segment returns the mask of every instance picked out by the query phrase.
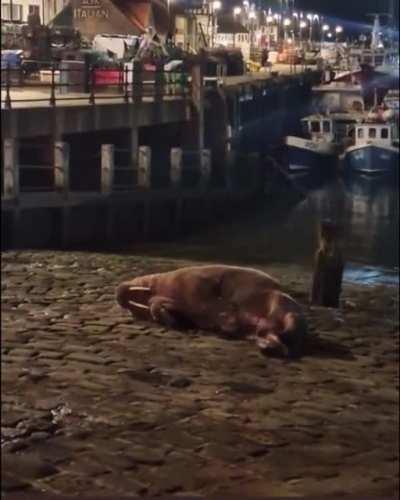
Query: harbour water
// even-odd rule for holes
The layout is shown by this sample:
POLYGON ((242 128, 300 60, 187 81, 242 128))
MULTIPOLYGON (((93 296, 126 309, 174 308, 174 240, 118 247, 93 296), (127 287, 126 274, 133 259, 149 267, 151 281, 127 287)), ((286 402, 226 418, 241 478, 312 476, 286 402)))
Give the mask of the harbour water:
POLYGON ((146 246, 146 252, 166 256, 209 260, 225 262, 230 261, 251 265, 266 265, 270 263, 295 264, 311 270, 313 263, 313 256, 317 247, 317 230, 320 219, 331 219, 342 225, 344 231, 343 246, 346 262, 344 279, 355 283, 396 285, 399 281, 398 271, 399 267, 399 202, 397 181, 392 178, 354 176, 348 179, 336 178, 319 182, 310 175, 293 181, 296 188, 304 194, 294 197, 282 195, 273 200, 266 198, 257 209, 212 226, 206 231, 200 231, 181 241, 168 244, 146 246))

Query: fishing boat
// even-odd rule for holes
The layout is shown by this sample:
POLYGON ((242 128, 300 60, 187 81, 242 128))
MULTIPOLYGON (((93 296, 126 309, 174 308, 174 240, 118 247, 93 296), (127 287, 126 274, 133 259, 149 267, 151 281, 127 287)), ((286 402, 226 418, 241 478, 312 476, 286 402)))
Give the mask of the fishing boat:
POLYGON ((288 169, 292 172, 308 170, 313 168, 320 164, 321 160, 332 161, 336 155, 336 145, 334 141, 333 130, 333 121, 325 115, 320 115, 316 114, 305 117, 301 121, 305 137, 289 136, 285 137, 285 143, 287 148, 288 160, 288 169))
POLYGON ((389 109, 393 110, 396 119, 398 120, 399 118, 399 112, 400 104, 399 106, 400 101, 399 96, 399 89, 390 89, 386 95, 384 99, 383 104, 389 109))
POLYGON ((354 144, 345 149, 344 153, 345 169, 366 174, 396 173, 398 171, 399 153, 399 143, 398 126, 395 120, 393 120, 393 111, 387 110, 379 116, 375 113, 370 114, 368 118, 362 123, 355 126, 354 144))
POLYGON ((362 113, 355 112, 351 113, 343 112, 338 113, 332 113, 316 114, 305 117, 301 120, 304 133, 304 137, 292 136, 286 136, 285 143, 287 148, 288 160, 288 168, 290 172, 296 172, 309 170, 322 165, 327 168, 335 164, 335 160, 342 151, 353 142, 352 136, 355 124, 361 121, 362 113))

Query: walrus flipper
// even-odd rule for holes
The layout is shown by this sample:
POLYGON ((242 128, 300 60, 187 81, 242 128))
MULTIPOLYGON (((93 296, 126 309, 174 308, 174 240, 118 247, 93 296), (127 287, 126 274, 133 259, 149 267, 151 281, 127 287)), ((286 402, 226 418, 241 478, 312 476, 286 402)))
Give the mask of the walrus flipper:
POLYGON ((184 314, 179 308, 176 302, 171 299, 167 297, 161 296, 155 296, 150 299, 149 303, 150 309, 150 313, 153 320, 164 325, 169 328, 180 328, 184 326, 192 326, 188 324, 188 320, 184 314))

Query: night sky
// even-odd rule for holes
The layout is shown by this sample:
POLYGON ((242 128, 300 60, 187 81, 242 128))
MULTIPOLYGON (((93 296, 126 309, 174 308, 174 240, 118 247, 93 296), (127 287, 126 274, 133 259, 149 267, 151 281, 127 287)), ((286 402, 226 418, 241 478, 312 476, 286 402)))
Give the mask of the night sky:
MULTIPOLYGON (((388 12, 389 0, 297 0, 295 3, 297 8, 307 10, 313 10, 340 18, 357 20, 363 22, 367 21, 368 19, 365 15, 366 13, 381 12, 388 12)), ((396 0, 397 8, 398 9, 399 0, 396 0)))

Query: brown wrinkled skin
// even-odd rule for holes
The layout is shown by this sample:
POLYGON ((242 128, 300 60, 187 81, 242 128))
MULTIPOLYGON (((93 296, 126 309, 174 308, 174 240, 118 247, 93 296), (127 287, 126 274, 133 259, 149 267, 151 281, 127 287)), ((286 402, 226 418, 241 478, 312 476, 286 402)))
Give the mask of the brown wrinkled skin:
POLYGON ((117 301, 121 306, 130 310, 134 316, 144 319, 153 320, 170 327, 176 326, 183 322, 198 328, 231 334, 241 334, 254 336, 259 347, 264 350, 279 351, 283 354, 288 354, 281 340, 281 336, 292 332, 295 336, 303 317, 299 305, 289 296, 282 292, 278 281, 265 273, 255 269, 241 267, 220 265, 188 267, 165 273, 142 276, 122 283, 117 289, 117 301), (129 290, 133 287, 142 287, 146 290, 129 290))

